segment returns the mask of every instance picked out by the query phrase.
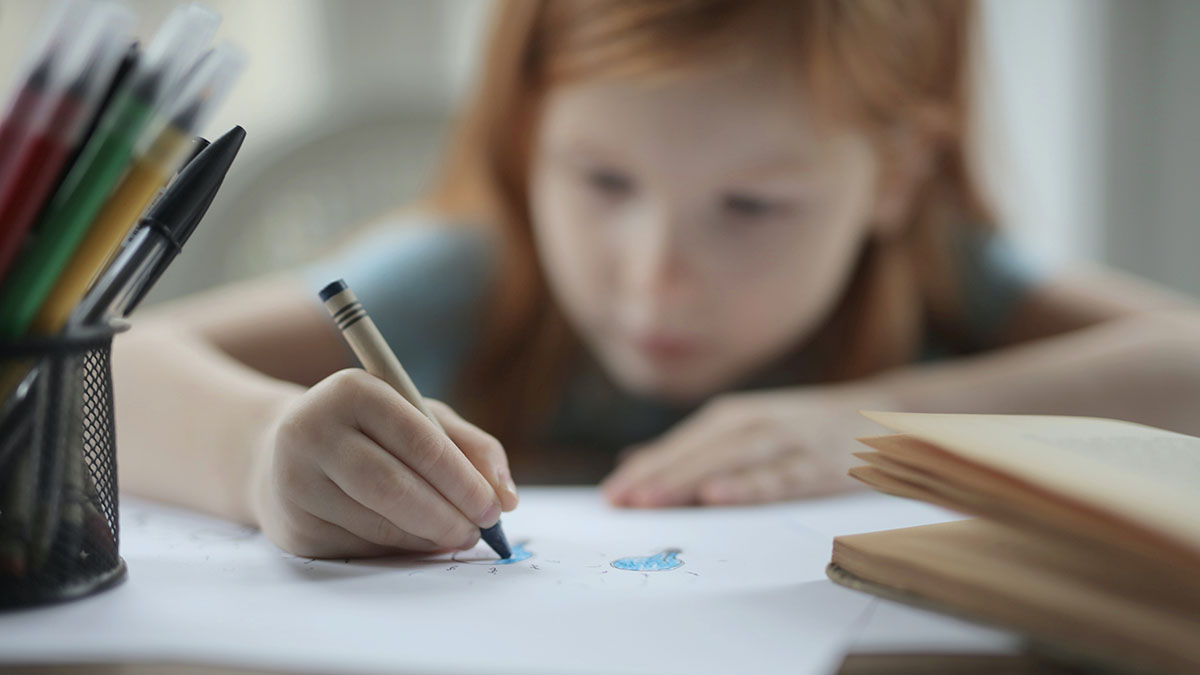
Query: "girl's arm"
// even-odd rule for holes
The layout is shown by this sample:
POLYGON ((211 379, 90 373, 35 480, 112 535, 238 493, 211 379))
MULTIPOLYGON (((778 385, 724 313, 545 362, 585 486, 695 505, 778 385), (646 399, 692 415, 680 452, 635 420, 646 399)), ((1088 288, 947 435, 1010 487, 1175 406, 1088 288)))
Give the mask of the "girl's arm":
POLYGON ((312 384, 346 364, 333 334, 305 302, 295 281, 272 279, 229 287, 190 298, 137 317, 129 331, 115 338, 113 360, 121 490, 129 493, 191 507, 244 523, 256 523, 248 500, 250 469, 255 455, 270 442, 271 423, 312 384))
POLYGON ((114 341, 114 372, 121 490, 167 501, 260 527, 280 546, 300 555, 337 557, 467 547, 516 502, 504 453, 496 441, 438 404, 433 408, 450 439, 391 388, 357 368, 333 372, 348 363, 348 352, 315 303, 307 300, 299 282, 277 279, 238 285, 183 302, 149 317, 139 317, 134 328, 114 341))
POLYGON ((1113 274, 1095 272, 1036 288, 1016 310, 999 348, 975 356, 902 368, 848 384, 732 395, 717 399, 675 430, 635 453, 605 482, 606 494, 617 505, 660 506, 690 503, 739 503, 791 498, 840 490, 852 485, 844 472, 857 461, 849 454, 863 448, 853 439, 883 431, 856 413, 862 409, 944 412, 1055 414, 1113 417, 1200 435, 1200 313, 1190 301, 1113 274))
POLYGON ((900 369, 851 386, 879 393, 894 401, 897 409, 922 412, 1035 413, 1113 417, 1200 435, 1200 417, 1193 413, 1200 390, 1200 310, 1191 300, 1113 272, 1095 270, 1055 281, 1033 290, 1016 310, 996 349, 973 357, 900 369))

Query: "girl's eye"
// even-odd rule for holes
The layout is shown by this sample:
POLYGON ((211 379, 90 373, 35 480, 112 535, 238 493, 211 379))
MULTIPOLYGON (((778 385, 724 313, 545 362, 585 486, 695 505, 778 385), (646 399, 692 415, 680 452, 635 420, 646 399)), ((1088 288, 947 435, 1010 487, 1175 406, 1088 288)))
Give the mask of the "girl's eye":
POLYGON ((627 195, 633 190, 633 181, 622 174, 613 171, 603 170, 589 170, 586 174, 586 181, 595 190, 609 197, 619 197, 627 195))
POLYGON ((728 213, 739 218, 750 219, 758 219, 776 215, 786 210, 786 205, 777 201, 769 200, 748 195, 731 194, 724 197, 722 201, 722 207, 728 213))

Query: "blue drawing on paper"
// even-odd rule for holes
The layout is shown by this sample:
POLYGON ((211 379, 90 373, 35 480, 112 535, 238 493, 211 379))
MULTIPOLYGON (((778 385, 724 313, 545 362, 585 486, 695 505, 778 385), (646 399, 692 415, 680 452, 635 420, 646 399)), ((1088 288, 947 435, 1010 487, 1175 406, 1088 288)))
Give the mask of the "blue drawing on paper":
POLYGON ((667 571, 679 568, 685 563, 678 558, 679 549, 668 549, 651 556, 639 557, 627 557, 618 559, 612 562, 611 566, 619 570, 640 572, 667 571))
POLYGON ((470 553, 455 553, 452 557, 454 561, 476 565, 486 565, 490 566, 501 565, 509 565, 526 560, 532 557, 532 552, 527 549, 528 541, 522 541, 511 544, 512 556, 506 559, 490 558, 470 558, 464 557, 470 553))
POLYGON ((508 565, 525 560, 531 557, 533 554, 524 547, 527 542, 519 542, 511 545, 512 556, 506 559, 496 559, 493 564, 502 565, 508 565))

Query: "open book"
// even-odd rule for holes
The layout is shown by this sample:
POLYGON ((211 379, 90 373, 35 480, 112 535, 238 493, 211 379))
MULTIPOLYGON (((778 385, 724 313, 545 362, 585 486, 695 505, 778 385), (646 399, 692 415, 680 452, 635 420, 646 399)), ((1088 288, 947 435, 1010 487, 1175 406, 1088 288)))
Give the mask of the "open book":
POLYGON ((888 597, 1017 630, 1044 646, 1107 665, 1167 672, 1200 672, 1200 438, 1115 420, 1043 416, 965 415, 864 412, 897 434, 861 439, 872 451, 857 454, 867 465, 852 468, 851 475, 882 492, 926 501, 979 517, 970 520, 835 538, 829 574, 837 582, 888 597))

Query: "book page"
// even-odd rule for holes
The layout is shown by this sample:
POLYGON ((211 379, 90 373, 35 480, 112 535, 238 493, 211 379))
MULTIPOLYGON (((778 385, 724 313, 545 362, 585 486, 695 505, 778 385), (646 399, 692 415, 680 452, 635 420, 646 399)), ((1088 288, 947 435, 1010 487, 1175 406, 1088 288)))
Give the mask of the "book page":
POLYGON ((867 417, 889 428, 936 445, 945 450, 1008 475, 1108 511, 1167 536, 1196 551, 1200 551, 1200 440, 1186 435, 1120 421, 1093 418, 1042 416, 938 414, 864 412, 867 417))
POLYGON ((1111 466, 1128 473, 1164 483, 1184 491, 1200 490, 1200 438, 1180 435, 1141 434, 1131 433, 1127 430, 1116 430, 1110 435, 1067 435, 1050 428, 1023 434, 1025 439, 1050 445, 1111 466))

